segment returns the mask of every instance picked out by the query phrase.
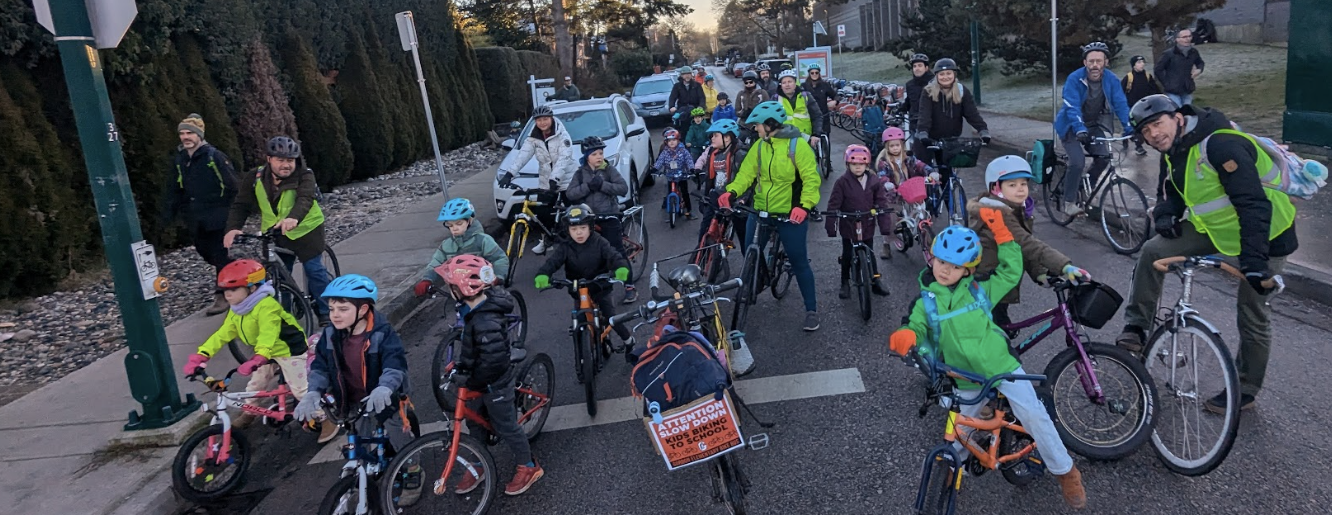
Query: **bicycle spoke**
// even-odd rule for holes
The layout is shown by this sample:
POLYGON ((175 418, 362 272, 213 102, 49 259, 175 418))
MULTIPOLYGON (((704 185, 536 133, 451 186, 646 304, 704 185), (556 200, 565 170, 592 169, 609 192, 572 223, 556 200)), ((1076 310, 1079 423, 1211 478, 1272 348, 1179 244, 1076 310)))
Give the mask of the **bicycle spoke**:
POLYGON ((446 431, 426 435, 409 445, 391 464, 381 484, 388 498, 385 502, 388 513, 409 514, 432 514, 443 513, 474 514, 483 513, 496 498, 501 479, 485 445, 472 437, 464 436, 460 438, 456 454, 451 453, 452 434, 446 431), (419 470, 419 499, 410 504, 402 502, 406 490, 417 481, 415 470, 419 470), (465 481, 476 481, 477 487, 464 495, 455 492, 465 481), (446 467, 451 464, 448 477, 441 477, 446 467), (438 486, 441 493, 434 492, 438 486))

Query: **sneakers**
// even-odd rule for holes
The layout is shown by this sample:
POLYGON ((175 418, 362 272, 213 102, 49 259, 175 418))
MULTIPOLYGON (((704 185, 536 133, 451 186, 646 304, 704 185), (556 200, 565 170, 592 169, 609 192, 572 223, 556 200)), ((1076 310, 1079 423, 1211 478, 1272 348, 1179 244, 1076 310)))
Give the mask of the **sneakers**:
POLYGON ((543 470, 538 464, 532 467, 522 465, 518 465, 517 470, 513 479, 505 488, 505 494, 512 496, 520 495, 525 492, 539 479, 545 474, 543 470))
POLYGON ((1065 502, 1069 506, 1075 509, 1083 509, 1086 505, 1086 497, 1084 488, 1082 484, 1080 471, 1075 467, 1065 474, 1056 476, 1061 488, 1065 502))
MULTIPOLYGON (((1224 414, 1227 402, 1226 393, 1223 392, 1209 399, 1204 403, 1204 407, 1207 411, 1218 414, 1224 414)), ((1248 410, 1256 406, 1256 399, 1254 395, 1246 394, 1240 394, 1240 410, 1248 410)))
POLYGON ((748 344, 744 344, 742 340, 740 347, 732 347, 730 354, 730 367, 735 376, 740 377, 748 374, 752 372, 754 368, 754 360, 748 344))
POLYGON ((632 336, 625 340, 620 350, 625 354, 626 362, 632 365, 637 362, 637 355, 635 351, 636 347, 636 339, 632 336))
POLYGON ((211 317, 225 313, 229 309, 230 305, 221 293, 216 293, 214 296, 214 303, 205 310, 205 316, 211 317))
POLYGON ((624 289, 625 293, 623 301, 624 304, 632 304, 636 302, 638 298, 638 293, 633 285, 626 284, 624 289))
POLYGON ((880 278, 874 278, 871 283, 871 292, 875 295, 883 296, 887 296, 891 293, 882 285, 880 278))
POLYGON ((819 329, 820 325, 819 318, 816 312, 811 311, 806 313, 806 316, 802 330, 811 332, 819 329))
POLYGON ((341 431, 340 426, 328 419, 324 419, 321 424, 320 431, 317 441, 320 444, 324 444, 331 441, 336 438, 341 431))
MULTIPOLYGON (((472 468, 476 473, 476 475, 469 474, 465 474, 462 480, 460 480, 454 491, 455 494, 462 495, 469 493, 476 489, 485 478, 485 468, 480 466, 473 466, 472 468)), ((401 500, 398 505, 402 505, 401 500)))
POLYGON ((1063 210, 1064 214, 1070 217, 1075 217, 1080 215, 1084 213, 1084 209, 1075 203, 1066 201, 1066 205, 1065 205, 1063 210))
POLYGON ((1127 325, 1123 330, 1116 340, 1116 345, 1127 351, 1134 353, 1141 353, 1144 348, 1144 333, 1142 329, 1135 326, 1127 325))
MULTIPOLYGON (((422 477, 422 471, 420 465, 412 465, 404 475, 402 481, 402 487, 396 505, 400 507, 405 507, 414 505, 420 498, 423 484, 422 477)), ((474 490, 475 485, 471 486, 474 490)), ((470 479, 471 475, 466 477, 470 479)))
POLYGON ((543 255, 547 249, 546 242, 544 238, 538 241, 537 245, 532 248, 532 252, 537 255, 543 255))
POLYGON ((838 295, 839 299, 848 299, 850 295, 850 288, 848 283, 844 281, 840 286, 838 295))
POLYGON ((1140 156, 1144 156, 1147 155, 1147 151, 1142 147, 1138 146, 1135 150, 1136 155, 1140 156))

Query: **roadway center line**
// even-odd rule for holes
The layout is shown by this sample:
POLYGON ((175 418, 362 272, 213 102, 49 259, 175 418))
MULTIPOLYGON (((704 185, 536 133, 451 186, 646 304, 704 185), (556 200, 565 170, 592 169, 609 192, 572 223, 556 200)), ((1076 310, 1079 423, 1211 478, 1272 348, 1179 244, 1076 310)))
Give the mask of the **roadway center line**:
MULTIPOLYGON (((866 391, 859 371, 855 367, 833 370, 767 377, 737 381, 735 387, 747 404, 759 404, 827 396, 861 393, 866 391)), ((632 397, 624 397, 598 401, 598 417, 588 417, 584 403, 557 406, 552 409, 542 432, 551 432, 638 420, 642 418, 643 409, 640 401, 632 397)), ((346 442, 336 440, 324 446, 309 463, 314 464, 341 460, 340 448, 346 442)), ((444 421, 425 424, 421 427, 422 434, 443 430, 448 426, 444 421)))

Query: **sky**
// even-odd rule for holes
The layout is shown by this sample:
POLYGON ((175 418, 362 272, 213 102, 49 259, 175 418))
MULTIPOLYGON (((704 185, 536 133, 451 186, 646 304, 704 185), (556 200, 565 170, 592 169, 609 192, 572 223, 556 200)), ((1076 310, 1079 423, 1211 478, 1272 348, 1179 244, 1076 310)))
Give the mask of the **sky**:
POLYGON ((695 10, 685 18, 691 22, 699 29, 712 29, 716 27, 717 23, 712 8, 712 0, 678 0, 682 3, 690 6, 695 10))

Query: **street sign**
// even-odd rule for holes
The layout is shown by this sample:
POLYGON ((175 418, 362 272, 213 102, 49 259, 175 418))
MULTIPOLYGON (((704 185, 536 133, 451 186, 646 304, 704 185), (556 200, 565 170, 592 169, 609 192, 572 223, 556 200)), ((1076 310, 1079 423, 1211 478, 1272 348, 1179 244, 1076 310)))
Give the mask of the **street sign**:
POLYGON ((422 66, 420 60, 420 51, 414 24, 414 17, 411 11, 396 12, 395 18, 399 32, 401 45, 404 51, 411 52, 423 103, 423 107, 432 144, 439 178, 444 197, 448 198, 448 186, 432 112, 430 105, 422 66))
MULTIPOLYGON (((116 48, 137 15, 137 7, 134 0, 86 0, 85 3, 94 38, 95 46, 100 49, 116 48)), ((56 31, 50 9, 49 0, 33 0, 33 6, 37 19, 41 25, 53 34, 60 36, 56 31)))
POLYGON ((821 34, 826 35, 828 34, 822 23, 819 21, 815 21, 813 25, 813 30, 814 34, 821 34))
POLYGON ((395 17, 400 37, 401 44, 404 51, 411 51, 417 40, 414 24, 413 13, 410 11, 396 13, 395 17))
POLYGON ((844 24, 841 24, 837 25, 837 36, 840 37, 845 37, 846 33, 846 27, 844 24))
POLYGON ((131 244, 131 252, 134 258, 143 296, 145 300, 156 298, 165 285, 159 279, 160 274, 156 257, 154 247, 145 241, 139 241, 131 244))

